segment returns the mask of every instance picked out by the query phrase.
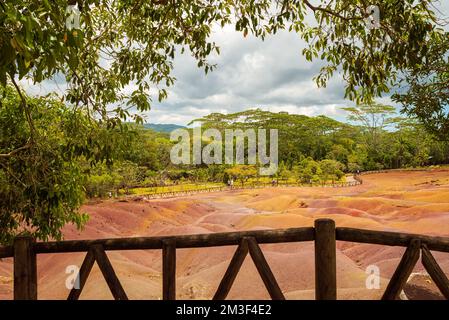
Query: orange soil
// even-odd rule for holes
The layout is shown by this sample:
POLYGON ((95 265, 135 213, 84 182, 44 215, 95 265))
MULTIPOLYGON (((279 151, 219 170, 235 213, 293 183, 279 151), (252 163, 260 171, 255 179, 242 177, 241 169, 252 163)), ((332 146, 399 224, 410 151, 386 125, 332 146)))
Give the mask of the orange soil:
MULTIPOLYGON (((345 188, 277 188, 237 191, 230 191, 159 200, 122 202, 118 201, 106 201, 98 204, 84 205, 83 211, 88 212, 91 218, 85 229, 80 233, 70 226, 64 229, 65 239, 84 239, 205 233, 244 230, 312 226, 315 219, 325 217, 334 219, 337 225, 369 229, 399 231, 436 235, 449 236, 449 170, 440 169, 423 172, 405 172, 383 173, 363 176, 364 185, 345 188)), ((337 256, 338 298, 343 299, 379 299, 405 248, 338 242, 337 256), (379 290, 366 288, 366 267, 373 264, 380 268, 381 286, 379 290)), ((177 250, 177 299, 211 299, 236 247, 219 248, 177 250)), ((314 297, 314 273, 313 242, 288 244, 262 245, 262 249, 286 297, 292 299, 310 299, 314 297)), ((157 250, 112 252, 107 253, 130 299, 161 299, 161 252, 157 250)), ((40 299, 64 299, 69 293, 65 286, 67 265, 81 265, 84 254, 48 254, 38 256, 38 295, 40 299)), ((248 255, 228 298, 257 299, 269 298, 253 263, 248 255)), ((95 265, 81 296, 85 299, 108 299, 112 298, 99 269, 95 265)), ((12 268, 11 259, 4 259, 0 264, 0 299, 10 299, 12 295, 12 268)), ((449 254, 434 253, 443 270, 449 271, 449 254)), ((414 271, 422 273, 422 267, 419 263, 414 271)))

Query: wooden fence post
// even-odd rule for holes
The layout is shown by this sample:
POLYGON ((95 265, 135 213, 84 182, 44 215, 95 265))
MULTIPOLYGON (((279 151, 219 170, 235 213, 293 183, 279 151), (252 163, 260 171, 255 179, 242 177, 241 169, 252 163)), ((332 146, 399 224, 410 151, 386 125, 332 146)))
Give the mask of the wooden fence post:
POLYGON ((162 269, 163 269, 162 273, 163 279, 163 300, 176 300, 176 242, 173 240, 164 240, 163 243, 162 253, 163 257, 163 265, 162 269))
POLYGON ((319 219, 315 221, 315 294, 316 300, 336 300, 336 239, 335 222, 330 219, 319 219))
POLYGON ((33 249, 34 238, 29 237, 17 237, 14 241, 14 300, 37 300, 37 272, 36 255, 33 249))

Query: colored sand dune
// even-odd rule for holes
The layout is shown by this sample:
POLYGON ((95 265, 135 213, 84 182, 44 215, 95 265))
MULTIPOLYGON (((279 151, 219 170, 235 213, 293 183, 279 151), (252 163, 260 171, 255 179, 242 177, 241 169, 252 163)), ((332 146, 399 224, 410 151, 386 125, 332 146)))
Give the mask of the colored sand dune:
MULTIPOLYGON (((363 185, 344 188, 274 188, 221 192, 168 199, 146 201, 142 200, 108 201, 84 206, 83 211, 88 212, 91 218, 85 229, 80 233, 72 227, 65 227, 65 239, 86 239, 143 236, 153 236, 312 226, 315 219, 324 217, 333 218, 338 226, 449 236, 449 170, 437 169, 430 171, 381 173, 363 176, 363 185)), ((337 271, 338 299, 379 299, 405 248, 337 242, 337 271), (366 289, 366 270, 369 265, 379 266, 381 280, 379 289, 366 289)), ((232 247, 201 249, 177 249, 177 299, 210 299, 214 293, 236 248, 232 247)), ((314 275, 313 242, 269 245, 260 245, 287 299, 314 299, 314 275)), ((108 252, 117 274, 130 299, 161 299, 161 250, 108 252)), ((38 256, 38 295, 40 299, 65 299, 69 292, 65 285, 67 265, 81 265, 84 254, 49 254, 38 256)), ((264 299, 269 297, 251 259, 247 257, 230 293, 228 298, 255 299, 264 299)), ((81 296, 82 299, 108 299, 112 297, 98 267, 94 267, 81 296)), ((410 298, 438 298, 439 294, 434 284, 426 276, 417 275, 411 280, 405 291, 410 298)), ((12 299, 12 265, 10 259, 4 259, 0 264, 0 299, 12 299)), ((449 273, 449 254, 434 253, 442 269, 449 273)), ((418 274, 424 270, 419 262, 415 269, 418 274)))

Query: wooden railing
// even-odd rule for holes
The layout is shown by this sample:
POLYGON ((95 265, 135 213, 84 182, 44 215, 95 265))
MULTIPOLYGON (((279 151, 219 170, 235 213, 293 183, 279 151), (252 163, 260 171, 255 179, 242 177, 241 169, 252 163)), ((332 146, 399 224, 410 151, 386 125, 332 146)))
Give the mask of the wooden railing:
POLYGON ((0 247, 0 258, 14 257, 14 299, 37 299, 37 270, 36 255, 46 253, 87 252, 79 272, 79 289, 72 289, 67 299, 75 300, 79 298, 94 263, 97 263, 115 299, 126 300, 127 296, 105 251, 114 250, 142 250, 157 249, 162 250, 162 284, 163 300, 173 300, 176 296, 176 250, 183 248, 198 248, 236 245, 237 248, 223 277, 213 297, 219 300, 226 298, 245 258, 249 253, 272 299, 285 299, 282 291, 264 256, 259 244, 315 241, 315 297, 319 300, 333 300, 337 298, 336 257, 336 240, 354 242, 407 247, 405 252, 384 293, 382 299, 397 299, 420 256, 424 267, 446 299, 449 299, 449 283, 448 279, 431 254, 431 250, 436 251, 449 252, 449 238, 393 232, 375 231, 350 228, 335 227, 335 221, 328 219, 317 219, 313 227, 272 230, 248 231, 191 235, 156 237, 147 237, 47 242, 36 242, 30 237, 17 237, 12 246, 0 247))
MULTIPOLYGON (((219 191, 232 190, 255 189, 269 187, 326 187, 333 188, 357 186, 363 184, 362 175, 365 175, 381 173, 398 172, 427 171, 430 169, 420 168, 408 168, 403 169, 399 168, 400 169, 388 169, 365 171, 352 175, 355 181, 326 183, 314 183, 286 182, 280 181, 279 183, 263 182, 255 182, 248 184, 241 185, 237 183, 231 187, 226 185, 216 186, 205 186, 197 189, 172 191, 148 193, 141 195, 147 199, 154 199, 167 198, 203 193, 215 192, 219 191)), ((171 186, 180 186, 178 185, 168 185, 171 186)))
POLYGON ((206 186, 201 188, 189 190, 168 191, 164 192, 151 193, 143 194, 136 197, 143 197, 147 199, 154 199, 169 198, 173 197, 197 194, 202 193, 206 193, 222 191, 236 190, 253 189, 257 189, 269 187, 327 187, 332 188, 349 187, 359 185, 363 183, 362 179, 358 176, 354 176, 355 181, 342 182, 326 183, 297 183, 287 182, 289 183, 282 182, 278 183, 262 182, 257 183, 257 182, 241 185, 237 183, 231 187, 226 185, 220 186, 206 186))

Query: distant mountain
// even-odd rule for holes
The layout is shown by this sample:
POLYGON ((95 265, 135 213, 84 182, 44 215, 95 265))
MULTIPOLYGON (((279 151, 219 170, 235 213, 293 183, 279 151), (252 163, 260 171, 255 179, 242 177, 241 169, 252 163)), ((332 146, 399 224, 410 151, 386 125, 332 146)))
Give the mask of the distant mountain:
POLYGON ((145 123, 143 126, 147 129, 151 129, 157 132, 165 132, 167 133, 180 128, 185 128, 184 126, 173 124, 161 124, 145 123))

